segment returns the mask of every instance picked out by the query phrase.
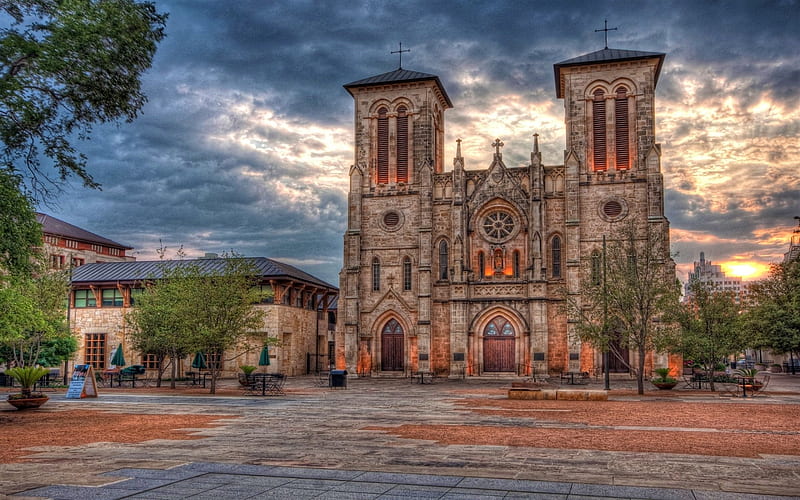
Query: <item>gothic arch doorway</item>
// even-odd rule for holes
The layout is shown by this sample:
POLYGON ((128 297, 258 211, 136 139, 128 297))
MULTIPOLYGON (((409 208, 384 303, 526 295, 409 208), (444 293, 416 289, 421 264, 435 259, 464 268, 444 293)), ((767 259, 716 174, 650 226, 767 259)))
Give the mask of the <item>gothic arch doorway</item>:
POLYGON ((483 372, 514 372, 516 368, 515 363, 515 355, 516 333, 511 323, 503 315, 498 315, 491 320, 484 328, 483 333, 483 372))
POLYGON ((381 369, 384 371, 404 371, 404 331, 402 325, 395 319, 389 319, 381 330, 381 369))

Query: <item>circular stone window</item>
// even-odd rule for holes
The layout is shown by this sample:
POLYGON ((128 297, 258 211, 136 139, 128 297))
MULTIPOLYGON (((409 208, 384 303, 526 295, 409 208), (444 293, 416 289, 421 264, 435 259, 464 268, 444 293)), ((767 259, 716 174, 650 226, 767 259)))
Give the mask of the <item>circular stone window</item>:
POLYGON ((615 198, 607 200, 600 205, 599 209, 599 213, 602 218, 607 221, 617 221, 622 219, 627 215, 628 209, 627 205, 623 199, 619 198, 615 198))
POLYGON ((396 231, 402 226, 403 222, 403 217, 401 213, 397 211, 392 210, 384 213, 380 220, 380 224, 382 228, 386 231, 396 231))
POLYGON ((483 229, 485 234, 490 240, 499 241, 507 239, 513 232, 515 228, 515 223, 511 214, 503 211, 496 211, 488 214, 483 221, 483 229))

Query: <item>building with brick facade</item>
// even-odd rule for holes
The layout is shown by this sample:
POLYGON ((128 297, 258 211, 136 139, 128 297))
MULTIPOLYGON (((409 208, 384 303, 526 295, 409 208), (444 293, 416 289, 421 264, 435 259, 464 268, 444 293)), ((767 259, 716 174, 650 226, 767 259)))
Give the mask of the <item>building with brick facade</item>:
MULTIPOLYGON (((655 136, 655 91, 665 54, 608 48, 554 64, 556 97, 564 100, 566 143, 562 164, 545 165, 535 133, 528 166, 510 167, 503 162, 503 141, 495 140, 492 158, 463 158, 459 139, 452 168, 446 170, 443 152, 445 112, 454 106, 438 76, 400 69, 343 85, 355 101, 354 164, 350 169, 349 208, 340 281, 337 335, 338 367, 373 376, 402 376, 422 370, 446 376, 546 375, 568 370, 602 371, 601 353, 577 340, 566 313, 565 300, 569 295, 579 301, 586 278, 599 260, 603 235, 610 235, 623 224, 633 224, 641 235, 653 229, 663 236, 663 259, 669 263, 669 223, 665 216, 659 145, 655 136)), ((636 353, 623 350, 625 359, 607 366, 609 372, 627 371, 636 353)), ((665 366, 666 359, 649 358, 665 366)))
POLYGON ((127 254, 132 248, 45 214, 36 213, 37 220, 42 226, 44 251, 52 269, 61 269, 71 267, 78 267, 85 264, 100 262, 119 262, 132 261, 136 258, 127 254))
MULTIPOLYGON (((146 353, 134 352, 126 340, 127 327, 124 316, 135 306, 136 294, 141 292, 147 281, 160 279, 165 266, 197 265, 206 272, 224 269, 224 258, 171 261, 145 261, 87 264, 73 270, 69 306, 69 321, 71 330, 79 338, 79 348, 72 362, 92 365, 97 372, 109 367, 113 349, 122 346, 127 364, 140 364, 149 369, 156 369, 155 359, 146 353)), ((267 258, 248 258, 259 272, 258 282, 263 291, 271 291, 262 302, 253 306, 265 311, 262 331, 256 333, 278 339, 279 345, 271 349, 271 363, 267 371, 289 375, 299 375, 327 368, 334 339, 337 288, 295 267, 267 258)), ((236 376, 240 365, 258 365, 261 342, 252 342, 232 351, 223 354, 222 376, 236 376)), ((192 357, 187 357, 178 368, 178 374, 191 370, 192 357)))

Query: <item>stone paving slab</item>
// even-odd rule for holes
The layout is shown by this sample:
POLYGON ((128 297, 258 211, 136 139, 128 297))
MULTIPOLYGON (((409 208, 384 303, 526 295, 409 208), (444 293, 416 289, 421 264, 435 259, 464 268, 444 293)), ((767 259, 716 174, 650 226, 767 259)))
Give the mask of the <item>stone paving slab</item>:
POLYGON ((533 481, 418 474, 383 474, 366 471, 350 471, 315 469, 292 467, 269 467, 254 471, 253 466, 209 463, 188 464, 182 471, 220 468, 226 472, 209 472, 194 476, 180 478, 172 471, 128 468, 107 474, 118 476, 129 474, 133 479, 97 487, 85 486, 49 486, 24 492, 18 496, 29 498, 48 498, 56 500, 73 500, 88 499, 109 500, 126 498, 141 499, 187 499, 264 498, 384 500, 416 498, 423 499, 456 500, 507 498, 526 498, 571 500, 594 499, 705 500, 786 500, 787 497, 696 491, 682 489, 618 486, 560 482, 533 481), (145 479, 140 476, 158 476, 158 472, 171 473, 172 479, 145 479), (269 475, 250 475, 266 471, 269 475))

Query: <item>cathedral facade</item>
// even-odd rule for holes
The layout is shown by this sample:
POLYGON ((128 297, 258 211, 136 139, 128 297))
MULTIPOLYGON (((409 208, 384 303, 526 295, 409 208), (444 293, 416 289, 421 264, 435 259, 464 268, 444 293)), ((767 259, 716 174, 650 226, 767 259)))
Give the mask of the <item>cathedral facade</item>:
POLYGON ((503 142, 495 140, 493 158, 469 169, 458 142, 451 169, 445 170, 443 150, 445 111, 453 106, 438 76, 401 69, 345 84, 355 103, 354 143, 355 163, 350 169, 349 208, 340 283, 336 345, 338 367, 364 376, 400 376, 424 370, 449 377, 472 376, 546 375, 567 371, 627 371, 623 360, 603 368, 600 353, 576 339, 565 305, 568 296, 580 298, 582 285, 597 262, 603 236, 622 223, 662 232, 668 259, 669 224, 664 215, 660 149, 655 139, 654 97, 665 54, 607 48, 553 65, 557 97, 564 100, 566 144, 562 165, 544 165, 535 135, 529 165, 509 168, 503 161, 503 142))

